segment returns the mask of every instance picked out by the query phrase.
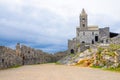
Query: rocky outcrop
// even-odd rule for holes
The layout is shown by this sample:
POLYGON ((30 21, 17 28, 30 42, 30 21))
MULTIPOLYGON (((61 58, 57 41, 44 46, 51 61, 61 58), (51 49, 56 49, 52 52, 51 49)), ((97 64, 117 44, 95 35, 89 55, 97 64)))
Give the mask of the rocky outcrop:
POLYGON ((68 65, 72 65, 87 66, 98 66, 104 68, 116 68, 120 66, 120 45, 115 44, 111 44, 107 47, 100 47, 92 48, 88 49, 83 52, 75 54, 70 54, 68 55, 64 58, 58 61, 58 63, 68 65))
POLYGON ((68 65, 74 65, 81 61, 81 60, 86 59, 90 59, 94 56, 92 55, 95 54, 97 50, 95 49, 90 49, 92 50, 88 49, 83 52, 75 54, 70 54, 68 55, 64 58, 58 61, 58 63, 68 65))
POLYGON ((94 61, 93 65, 95 66, 99 66, 105 68, 115 68, 119 67, 120 63, 120 51, 119 53, 120 49, 119 51, 120 47, 120 45, 117 50, 117 46, 113 47, 111 47, 109 46, 108 48, 104 49, 100 48, 102 49, 99 49, 97 53, 96 53, 94 57, 94 61), (115 49, 115 47, 116 47, 116 48, 115 49))

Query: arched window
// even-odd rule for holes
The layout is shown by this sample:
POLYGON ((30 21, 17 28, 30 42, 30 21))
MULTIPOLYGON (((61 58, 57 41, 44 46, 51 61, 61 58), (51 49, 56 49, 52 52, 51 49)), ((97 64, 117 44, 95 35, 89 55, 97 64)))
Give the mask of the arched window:
POLYGON ((85 18, 82 18, 82 20, 85 20, 85 18))
POLYGON ((2 63, 4 63, 4 59, 2 59, 2 63))
POLYGON ((82 43, 85 43, 83 40, 82 43))
POLYGON ((83 27, 85 27, 85 24, 83 24, 83 27))
POLYGON ((71 54, 74 54, 74 50, 72 48, 71 50, 71 54))

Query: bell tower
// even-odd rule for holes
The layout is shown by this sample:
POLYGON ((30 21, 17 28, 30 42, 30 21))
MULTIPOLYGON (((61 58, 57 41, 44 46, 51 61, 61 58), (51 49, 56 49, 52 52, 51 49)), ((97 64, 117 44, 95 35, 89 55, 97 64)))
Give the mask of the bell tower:
POLYGON ((84 9, 82 9, 82 11, 80 15, 80 29, 83 30, 87 30, 87 25, 88 27, 87 22, 88 24, 87 19, 87 15, 84 9))

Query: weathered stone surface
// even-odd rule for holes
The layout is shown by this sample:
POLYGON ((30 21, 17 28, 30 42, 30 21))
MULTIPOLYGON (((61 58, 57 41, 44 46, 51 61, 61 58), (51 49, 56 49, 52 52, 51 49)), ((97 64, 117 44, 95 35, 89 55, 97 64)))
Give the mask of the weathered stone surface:
POLYGON ((63 64, 69 65, 73 65, 80 61, 84 59, 90 59, 94 56, 92 55, 95 54, 97 50, 95 49, 90 50, 92 51, 86 50, 84 52, 75 54, 70 54, 68 55, 64 58, 58 61, 58 63, 63 64))
POLYGON ((120 44, 120 33, 118 36, 111 38, 111 42, 109 43, 114 44, 120 44))
POLYGON ((63 51, 65 52, 58 52, 54 54, 54 58, 55 60, 53 61, 57 61, 63 58, 68 55, 67 52, 68 51, 63 51))
POLYGON ((12 67, 22 65, 22 58, 19 56, 17 56, 15 50, 13 50, 7 47, 1 46, 0 47, 0 69, 12 67))
POLYGON ((16 46, 16 50, 14 50, 10 48, 2 46, 0 46, 0 69, 2 69, 12 67, 23 65, 36 64, 40 64, 44 63, 55 62, 65 56, 66 55, 62 53, 58 53, 53 55, 54 54, 49 54, 44 52, 40 50, 37 50, 35 49, 24 45, 20 46, 19 42, 16 46))

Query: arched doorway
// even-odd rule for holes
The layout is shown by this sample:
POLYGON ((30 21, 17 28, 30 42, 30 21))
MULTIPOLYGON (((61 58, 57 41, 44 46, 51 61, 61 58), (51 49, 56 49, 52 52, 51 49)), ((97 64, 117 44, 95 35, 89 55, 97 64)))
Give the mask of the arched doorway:
POLYGON ((82 43, 85 43, 83 40, 82 43))
POLYGON ((2 63, 4 63, 4 59, 2 59, 2 63))
POLYGON ((74 54, 74 50, 72 48, 70 52, 72 53, 70 54, 74 54))
POLYGON ((92 44, 94 44, 94 40, 92 40, 92 44))
POLYGON ((95 36, 95 42, 98 42, 98 36, 95 36))

